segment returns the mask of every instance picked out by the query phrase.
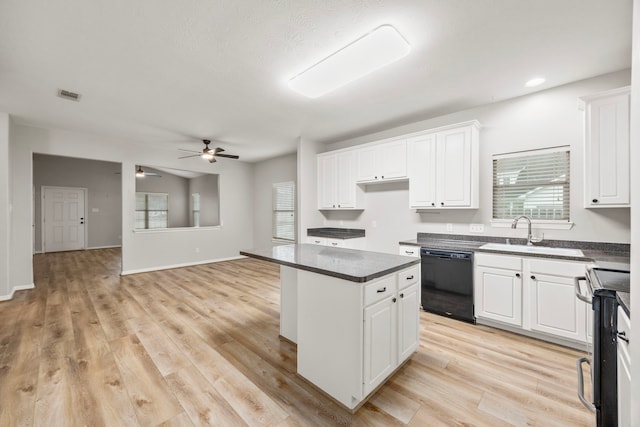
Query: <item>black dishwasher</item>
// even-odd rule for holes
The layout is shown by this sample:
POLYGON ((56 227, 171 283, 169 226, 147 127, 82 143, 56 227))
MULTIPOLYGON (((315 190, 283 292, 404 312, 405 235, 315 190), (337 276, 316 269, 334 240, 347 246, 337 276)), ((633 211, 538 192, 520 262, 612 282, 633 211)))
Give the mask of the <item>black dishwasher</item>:
POLYGON ((473 252, 457 251, 425 248, 421 248, 421 273, 422 281, 421 286, 422 306, 424 310, 475 324, 473 301, 473 252))

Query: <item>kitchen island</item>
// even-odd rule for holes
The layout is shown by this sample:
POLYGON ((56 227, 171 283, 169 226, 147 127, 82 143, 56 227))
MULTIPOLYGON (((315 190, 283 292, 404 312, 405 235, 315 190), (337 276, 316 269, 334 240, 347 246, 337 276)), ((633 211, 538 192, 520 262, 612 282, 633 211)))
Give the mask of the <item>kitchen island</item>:
POLYGON ((297 373, 353 412, 405 362, 418 347, 419 339, 420 273, 419 259, 409 257, 357 250, 301 244, 280 246, 266 249, 240 251, 242 255, 280 264, 281 296, 280 335, 297 344, 297 373))

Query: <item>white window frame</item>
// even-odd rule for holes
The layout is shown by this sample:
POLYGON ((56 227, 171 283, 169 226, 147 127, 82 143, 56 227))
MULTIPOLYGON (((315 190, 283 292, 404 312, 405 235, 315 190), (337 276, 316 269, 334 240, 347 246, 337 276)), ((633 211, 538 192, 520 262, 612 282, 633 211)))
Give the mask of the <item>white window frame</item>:
MULTIPOLYGON (((494 154, 491 159, 492 163, 491 184, 491 196, 492 204, 491 213, 492 217, 491 222, 491 227, 504 228, 511 227, 514 218, 493 218, 493 196, 495 178, 493 174, 493 161, 498 159, 522 157, 546 154, 556 152, 567 152, 571 153, 570 146, 560 146, 541 149, 537 149, 501 154, 494 154)), ((574 224, 571 220, 571 215, 568 220, 531 219, 533 228, 558 229, 571 229, 574 224)), ((569 176, 569 202, 571 198, 571 181, 569 176)), ((518 228, 526 227, 524 221, 518 222, 518 228)), ((568 210, 571 211, 571 205, 568 210)), ((569 174, 570 176, 570 167, 569 174)))
POLYGON ((295 182, 291 181, 272 183, 272 241, 277 242, 296 243, 296 238, 297 225, 296 216, 296 193, 295 182), (290 212, 293 218, 293 235, 291 239, 277 235, 277 212, 290 212), (292 209, 278 209, 276 205, 276 199, 275 201, 277 187, 291 187, 292 201, 292 209))
MULTIPOLYGON (((135 212, 145 212, 145 228, 134 228, 137 230, 161 230, 169 228, 169 208, 168 193, 161 193, 147 192, 141 191, 143 192, 136 192, 136 199, 139 194, 145 194, 145 210, 140 210, 136 209, 135 212), (167 200, 167 210, 152 210, 148 209, 148 195, 162 195, 166 196, 167 200), (162 212, 162 211, 166 212, 166 227, 158 227, 150 228, 148 227, 149 223, 149 212, 155 212, 157 211, 162 212)), ((135 224, 135 218, 134 220, 134 226, 135 224)))

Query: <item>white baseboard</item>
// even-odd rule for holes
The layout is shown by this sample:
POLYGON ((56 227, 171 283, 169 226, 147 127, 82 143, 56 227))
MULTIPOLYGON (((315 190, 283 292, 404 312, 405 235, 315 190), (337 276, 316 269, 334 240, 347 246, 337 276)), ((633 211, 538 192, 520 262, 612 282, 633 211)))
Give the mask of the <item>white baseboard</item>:
POLYGON ((40 251, 34 251, 33 253, 34 255, 38 254, 42 254, 43 253, 40 249, 40 251))
POLYGON ((106 249, 113 248, 121 248, 121 245, 110 245, 106 246, 101 246, 87 247, 86 250, 106 249))
POLYGON ((13 287, 12 292, 8 295, 0 295, 0 301, 5 301, 13 299, 14 295, 16 291, 32 289, 36 287, 35 286, 32 282, 31 284, 18 286, 13 287))
POLYGON ((160 266, 153 267, 140 269, 128 270, 120 272, 121 276, 141 273, 155 271, 170 269, 199 265, 213 263, 242 259, 247 258, 244 256, 235 256, 233 257, 223 258, 193 262, 177 264, 160 266))

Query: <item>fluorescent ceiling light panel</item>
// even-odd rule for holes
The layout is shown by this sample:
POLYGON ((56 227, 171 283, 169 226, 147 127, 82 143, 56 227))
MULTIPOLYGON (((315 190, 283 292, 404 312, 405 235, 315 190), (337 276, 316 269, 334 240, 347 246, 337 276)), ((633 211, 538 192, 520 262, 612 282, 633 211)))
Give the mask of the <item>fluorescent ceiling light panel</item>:
POLYGON ((302 72, 289 80, 289 86, 297 92, 310 98, 316 98, 347 84, 400 59, 408 54, 411 47, 401 34, 391 25, 383 25, 373 30, 302 72))
POLYGON ((526 82, 525 85, 527 87, 535 87, 540 85, 545 82, 545 78, 539 77, 535 78, 534 78, 526 82))

